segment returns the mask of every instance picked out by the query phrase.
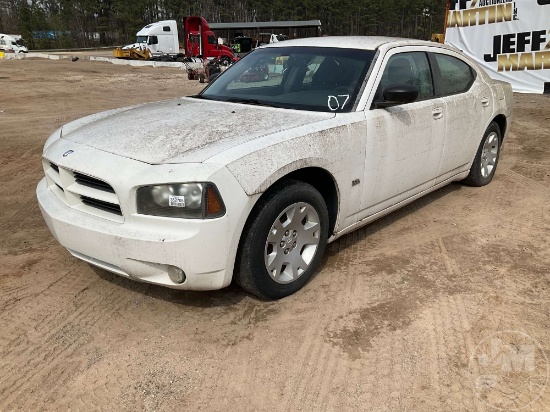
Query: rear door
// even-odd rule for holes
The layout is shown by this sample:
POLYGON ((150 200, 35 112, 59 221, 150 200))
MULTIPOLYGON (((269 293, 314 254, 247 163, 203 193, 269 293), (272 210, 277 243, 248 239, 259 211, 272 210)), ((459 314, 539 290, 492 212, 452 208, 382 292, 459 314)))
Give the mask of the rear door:
POLYGON ((493 103, 491 91, 485 83, 478 79, 476 71, 451 51, 441 50, 441 52, 430 53, 430 57, 434 71, 436 93, 442 99, 445 115, 445 141, 438 175, 437 184, 459 173, 469 169, 483 134, 483 120, 485 111, 491 113, 493 103))

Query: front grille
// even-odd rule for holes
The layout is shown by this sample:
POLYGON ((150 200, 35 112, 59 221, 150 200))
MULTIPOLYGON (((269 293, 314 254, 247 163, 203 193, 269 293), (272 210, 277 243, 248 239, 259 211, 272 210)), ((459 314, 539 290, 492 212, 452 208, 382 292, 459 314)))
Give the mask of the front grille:
POLYGON ((106 182, 83 173, 67 169, 54 163, 44 159, 43 164, 49 188, 58 198, 65 202, 68 206, 99 217, 121 223, 123 222, 123 215, 118 197, 113 187, 106 182))
POLYGON ((83 204, 93 207, 122 216, 122 212, 119 205, 103 201, 85 196, 80 196, 83 204))
POLYGON ((105 192, 115 193, 113 188, 107 183, 95 178, 77 172, 73 172, 74 176, 76 182, 83 185, 100 190, 107 191, 105 192))

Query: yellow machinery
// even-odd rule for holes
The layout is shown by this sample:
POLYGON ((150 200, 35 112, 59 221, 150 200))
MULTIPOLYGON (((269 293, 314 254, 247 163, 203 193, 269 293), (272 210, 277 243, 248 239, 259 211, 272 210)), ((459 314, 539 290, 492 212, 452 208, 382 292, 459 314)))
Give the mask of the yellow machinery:
POLYGON ((436 42, 443 44, 445 41, 445 36, 447 27, 448 17, 450 10, 450 5, 451 1, 449 0, 448 0, 446 6, 445 16, 444 25, 444 31, 442 34, 436 33, 432 33, 431 37, 431 41, 436 42))
POLYGON ((148 60, 151 58, 151 54, 150 50, 146 48, 142 49, 138 48, 130 48, 126 49, 120 48, 116 48, 113 52, 114 57, 122 59, 148 60))
POLYGON ((445 39, 445 35, 443 34, 432 33, 431 40, 432 42, 436 42, 441 43, 443 44, 445 39))

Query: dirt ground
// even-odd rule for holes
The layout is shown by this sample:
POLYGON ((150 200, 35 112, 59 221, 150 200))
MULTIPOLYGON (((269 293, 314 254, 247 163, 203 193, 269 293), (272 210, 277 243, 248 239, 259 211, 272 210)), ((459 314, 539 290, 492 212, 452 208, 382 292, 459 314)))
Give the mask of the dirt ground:
POLYGON ((550 410, 550 384, 547 379, 550 355, 550 96, 516 95, 515 118, 493 183, 482 189, 451 185, 329 245, 320 273, 299 293, 277 302, 262 302, 233 286, 221 291, 199 293, 181 292, 129 281, 75 259, 53 239, 40 215, 34 191, 43 174, 40 161, 43 142, 56 128, 75 118, 111 108, 199 92, 201 84, 187 80, 182 70, 122 67, 104 63, 34 60, 0 61, 0 410, 219 411, 437 411, 550 410))

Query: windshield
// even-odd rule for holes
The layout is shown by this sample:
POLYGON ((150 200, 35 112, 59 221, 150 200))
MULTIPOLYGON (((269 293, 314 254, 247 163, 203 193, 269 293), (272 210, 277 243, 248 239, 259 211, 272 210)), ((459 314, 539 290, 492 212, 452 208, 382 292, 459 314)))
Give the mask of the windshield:
POLYGON ((216 100, 229 101, 294 109, 327 112, 348 112, 352 109, 375 52, 370 50, 310 47, 278 47, 258 49, 251 53, 234 65, 205 89, 198 97, 216 100))
POLYGON ((136 43, 147 43, 147 40, 148 36, 137 36, 136 41, 136 43))

